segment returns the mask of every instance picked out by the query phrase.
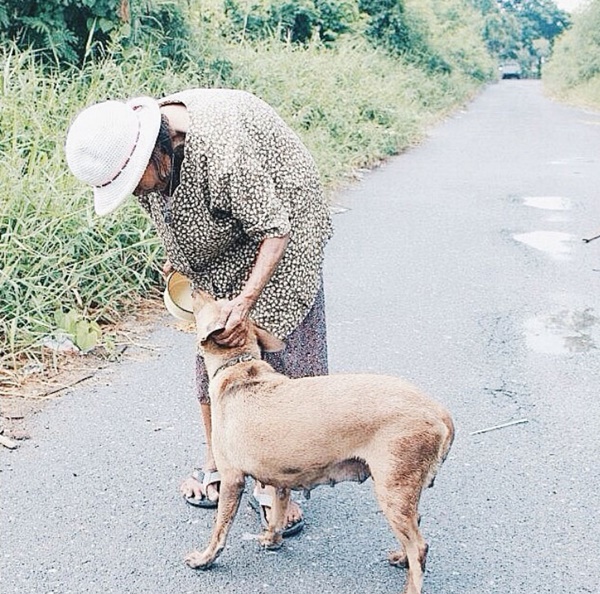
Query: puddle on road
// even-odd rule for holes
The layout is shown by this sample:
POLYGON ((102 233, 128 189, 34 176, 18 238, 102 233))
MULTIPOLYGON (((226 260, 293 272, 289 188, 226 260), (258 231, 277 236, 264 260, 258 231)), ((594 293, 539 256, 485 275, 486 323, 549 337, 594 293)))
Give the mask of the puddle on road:
POLYGON ((600 328, 598 324, 600 320, 594 313, 593 307, 580 310, 562 310, 554 314, 531 318, 525 324, 525 337, 528 348, 538 353, 549 354, 562 354, 586 352, 596 348, 600 337, 600 328))
POLYGON ((559 166, 570 165, 576 165, 582 163, 595 163, 595 159, 586 158, 580 157, 575 157, 571 158, 565 158, 548 161, 549 165, 559 166))
POLYGON ((596 120, 579 120, 579 124, 580 123, 587 125, 600 125, 600 121, 596 120))
POLYGON ((540 209, 548 210, 561 211, 571 210, 572 206, 571 200, 569 198, 557 196, 534 196, 523 198, 524 205, 540 209))
POLYGON ((531 247, 549 254, 556 258, 564 258, 570 253, 573 240, 573 236, 569 233, 549 231, 537 231, 533 232, 513 235, 514 239, 531 247))
POLYGON ((554 213, 549 215, 545 218, 545 221, 553 223, 559 223, 568 222, 571 220, 569 216, 564 214, 558 213, 554 213))
POLYGON ((349 211, 350 209, 351 208, 342 205, 336 204, 338 205, 332 205, 329 207, 329 211, 331 215, 342 214, 349 211))

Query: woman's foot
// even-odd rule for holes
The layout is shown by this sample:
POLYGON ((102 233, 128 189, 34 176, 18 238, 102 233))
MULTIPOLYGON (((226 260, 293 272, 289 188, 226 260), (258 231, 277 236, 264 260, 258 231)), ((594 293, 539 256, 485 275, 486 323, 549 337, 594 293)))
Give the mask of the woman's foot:
POLYGON ((180 491, 187 502, 195 507, 208 508, 216 508, 218 504, 220 481, 220 475, 213 465, 212 470, 195 470, 190 477, 184 480, 180 487, 180 491))
MULTIPOLYGON (((258 512, 261 520, 262 527, 266 529, 269 521, 273 498, 276 496, 274 487, 270 486, 261 487, 257 482, 250 500, 251 504, 258 512)), ((290 498, 286 514, 286 526, 282 534, 283 538, 298 534, 304 527, 304 520, 302 510, 298 504, 290 498)))

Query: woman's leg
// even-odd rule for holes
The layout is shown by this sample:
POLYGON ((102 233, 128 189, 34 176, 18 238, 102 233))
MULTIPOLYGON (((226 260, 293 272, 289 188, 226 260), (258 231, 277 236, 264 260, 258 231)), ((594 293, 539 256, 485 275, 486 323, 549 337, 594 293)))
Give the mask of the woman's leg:
MULTIPOLYGON (((293 378, 328 374, 328 366, 324 294, 322 287, 303 322, 287 337, 285 350, 275 353, 264 353, 264 359, 277 371, 293 378)), ((207 448, 203 470, 204 474, 215 472, 216 468, 212 451, 212 430, 210 400, 208 394, 208 376, 201 355, 196 356, 196 374, 197 392, 205 434, 207 448)), ((200 501, 207 499, 217 502, 218 496, 218 483, 208 483, 205 494, 201 482, 191 476, 182 483, 181 490, 186 499, 191 503, 190 499, 200 501)), ((297 524, 302 518, 302 510, 296 502, 290 499, 287 512, 287 525, 297 524)), ((273 487, 268 486, 263 489, 257 484, 257 494, 263 493, 275 498, 275 491, 273 487)), ((266 510, 268 520, 269 510, 266 510)))
POLYGON ((291 378, 295 378, 328 374, 328 362, 325 305, 323 287, 317 294, 314 304, 302 322, 285 340, 286 346, 282 351, 264 354, 263 358, 277 371, 291 378))
MULTIPOLYGON (((265 353, 264 358, 275 370, 292 378, 321 375, 326 375, 328 371, 328 365, 325 312, 324 294, 321 288, 310 311, 300 325, 287 337, 285 350, 273 353, 265 353)), ((291 526, 302 520, 302 511, 298 504, 290 498, 286 516, 286 525, 291 526)), ((256 495, 265 494, 272 498, 276 497, 275 488, 268 486, 262 487, 257 483, 255 490, 256 495)), ((268 519, 269 509, 265 510, 268 519)))
POLYGON ((215 503, 218 499, 218 481, 211 481, 212 478, 216 478, 215 472, 217 471, 212 450, 212 429, 211 408, 208 393, 208 378, 202 357, 196 354, 196 376, 197 392, 202 422, 205 434, 206 452, 204 463, 202 466, 202 474, 209 479, 204 487, 200 478, 192 476, 184 480, 180 487, 181 492, 188 502, 194 505, 201 505, 202 501, 207 499, 215 503))

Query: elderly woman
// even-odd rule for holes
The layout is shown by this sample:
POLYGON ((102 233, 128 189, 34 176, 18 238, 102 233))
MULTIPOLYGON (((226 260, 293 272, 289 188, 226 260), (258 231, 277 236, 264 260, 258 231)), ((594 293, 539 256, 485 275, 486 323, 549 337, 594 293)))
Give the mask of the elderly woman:
MULTIPOLYGON (((322 274, 323 249, 331 234, 331 223, 315 163, 298 137, 266 103, 248 92, 220 89, 195 89, 181 92, 158 101, 143 96, 126 102, 108 101, 94 105, 81 112, 71 125, 66 142, 66 158, 74 176, 93 187, 95 210, 101 216, 112 212, 133 193, 152 220, 164 244, 168 260, 163 271, 177 270, 191 279, 193 285, 222 300, 222 320, 227 324, 218 339, 223 345, 240 346, 245 342, 249 318, 286 342, 284 351, 265 354, 265 358, 279 371, 291 377, 327 374, 327 359, 322 274)), ((199 507, 216 507, 218 498, 219 476, 212 453, 211 417, 207 375, 201 356, 196 356, 197 390, 207 447, 202 471, 185 480, 180 489, 188 502, 199 507)), ((275 489, 256 485, 251 500, 265 523, 275 489)), ((304 524, 300 507, 292 500, 288 509, 285 537, 299 532, 304 524)))

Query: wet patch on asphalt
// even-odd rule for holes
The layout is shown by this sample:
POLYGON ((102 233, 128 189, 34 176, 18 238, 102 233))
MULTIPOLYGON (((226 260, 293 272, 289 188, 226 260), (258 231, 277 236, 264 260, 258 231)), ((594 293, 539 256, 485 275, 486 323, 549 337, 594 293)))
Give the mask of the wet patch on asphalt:
POLYGON ((572 202, 569 198, 558 196, 531 196, 523 198, 523 205, 539 209, 557 211, 566 211, 572 209, 572 202))
MULTIPOLYGON (((519 233, 512 233, 512 238, 518 242, 545 253, 559 260, 565 260, 569 258, 575 239, 572 234, 553 230, 536 230, 531 232, 519 233)), ((545 211, 544 222, 549 223, 560 223, 570 221, 567 212, 571 210, 573 206, 572 200, 564 196, 549 195, 547 196, 514 196, 513 200, 527 207, 545 211)))
POLYGON ((524 331, 526 344, 530 350, 538 353, 549 354, 563 354, 587 352, 597 348, 600 343, 600 319, 595 313, 593 308, 585 308, 580 310, 564 309, 552 314, 538 316, 531 318, 524 323, 524 331))
POLYGON ((513 238, 517 241, 525 244, 537 250, 548 254, 557 259, 567 259, 571 251, 574 240, 574 236, 567 233, 555 231, 534 231, 529 233, 513 234, 513 238))

